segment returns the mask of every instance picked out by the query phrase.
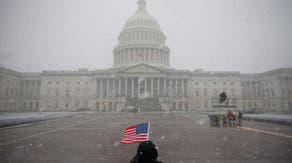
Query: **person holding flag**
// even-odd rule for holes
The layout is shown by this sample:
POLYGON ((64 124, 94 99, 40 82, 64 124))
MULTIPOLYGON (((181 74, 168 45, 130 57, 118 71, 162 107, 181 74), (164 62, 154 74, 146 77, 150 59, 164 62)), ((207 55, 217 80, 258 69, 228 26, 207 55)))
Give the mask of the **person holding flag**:
POLYGON ((158 147, 153 142, 149 140, 149 136, 150 124, 148 121, 148 123, 144 123, 126 128, 124 132, 124 137, 122 141, 120 142, 123 144, 127 144, 140 143, 138 147, 136 155, 131 159, 130 163, 162 163, 162 162, 157 160, 158 154, 158 147))
POLYGON ((129 144, 138 143, 149 140, 149 136, 150 124, 148 121, 148 123, 144 123, 126 128, 124 132, 124 137, 122 141, 120 142, 123 144, 129 144))

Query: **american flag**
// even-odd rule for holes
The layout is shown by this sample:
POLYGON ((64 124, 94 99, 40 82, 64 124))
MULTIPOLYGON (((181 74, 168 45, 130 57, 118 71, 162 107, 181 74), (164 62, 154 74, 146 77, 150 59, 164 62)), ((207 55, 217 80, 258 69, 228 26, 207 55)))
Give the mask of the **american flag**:
POLYGON ((138 143, 141 142, 149 140, 149 135, 150 123, 148 122, 149 123, 144 123, 126 128, 124 132, 124 137, 121 143, 126 144, 138 143))

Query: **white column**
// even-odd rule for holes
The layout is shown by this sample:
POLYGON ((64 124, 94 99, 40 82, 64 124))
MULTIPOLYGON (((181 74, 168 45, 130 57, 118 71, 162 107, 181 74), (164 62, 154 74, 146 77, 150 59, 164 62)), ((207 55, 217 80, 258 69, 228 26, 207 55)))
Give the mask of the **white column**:
POLYGON ((100 82, 100 98, 104 97, 103 96, 103 79, 101 77, 100 82))
POLYGON ((148 63, 149 59, 149 48, 146 48, 146 60, 148 63))
POLYGON ((127 97, 127 91, 128 93, 127 88, 128 90, 127 84, 128 86, 127 82, 128 78, 125 78, 125 94, 127 97))
POLYGON ((141 48, 141 61, 145 62, 143 61, 145 61, 145 57, 144 48, 141 48))
POLYGON ((126 63, 126 57, 125 50, 122 50, 123 54, 123 63, 126 63))
POLYGON ((163 64, 163 57, 164 59, 163 55, 163 51, 161 50, 160 50, 160 63, 163 64))
POLYGON ((164 84, 163 91, 163 95, 166 95, 166 78, 163 78, 164 82, 163 80, 164 84))
POLYGON ((165 59, 165 63, 167 64, 168 63, 167 58, 167 53, 166 52, 164 53, 165 59))
POLYGON ((147 92, 148 94, 147 89, 147 78, 145 78, 144 80, 144 84, 145 94, 147 92))
POLYGON ((113 80, 112 84, 113 82, 113 92, 112 90, 113 94, 112 94, 114 98, 116 96, 115 91, 115 79, 111 79, 113 80))
POLYGON ((160 50, 157 50, 157 63, 160 63, 160 50))
POLYGON ((114 65, 116 65, 116 60, 117 62, 116 58, 117 58, 115 54, 114 56, 114 65))
POLYGON ((185 97, 184 90, 184 79, 182 79, 182 97, 185 97))
POLYGON ((107 89, 106 87, 107 91, 106 90, 107 93, 107 97, 109 97, 109 79, 107 79, 107 89))
POLYGON ((169 96, 174 96, 172 94, 174 90, 172 90, 172 88, 173 80, 171 79, 169 79, 169 91, 168 92, 169 96))
POLYGON ((132 62, 135 63, 136 63, 136 55, 135 48, 132 48, 132 53, 133 51, 132 55, 133 54, 132 62))
POLYGON ((119 87, 118 85, 119 90, 118 94, 121 95, 121 77, 119 80, 119 87))
POLYGON ((150 49, 150 61, 153 62, 154 60, 153 51, 151 47, 150 49))
POLYGON ((129 60, 127 50, 125 48, 124 52, 126 60, 126 63, 128 63, 128 58, 129 60))
POLYGON ((154 97, 153 84, 153 78, 151 78, 151 97, 154 97))
POLYGON ((140 81, 138 77, 138 98, 140 95, 140 81))
POLYGON ((132 97, 134 97, 134 78, 132 78, 132 84, 131 82, 132 90, 131 89, 132 94, 131 92, 132 97))
POLYGON ((178 80, 176 78, 175 83, 175 97, 177 97, 178 93, 178 80))
POLYGON ((160 78, 157 78, 157 95, 159 98, 160 94, 160 78))
POLYGON ((135 54, 134 56, 135 52, 134 54, 134 50, 135 49, 131 48, 131 61, 132 63, 135 62, 134 60, 135 54))
POLYGON ((120 63, 123 64, 123 53, 121 49, 120 54, 121 59, 120 63))

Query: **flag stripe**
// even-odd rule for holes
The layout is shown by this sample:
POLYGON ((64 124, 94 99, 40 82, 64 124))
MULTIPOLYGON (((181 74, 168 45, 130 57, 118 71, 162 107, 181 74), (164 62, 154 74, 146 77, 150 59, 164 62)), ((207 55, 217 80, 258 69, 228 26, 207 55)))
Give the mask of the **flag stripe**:
POLYGON ((138 143, 144 141, 148 140, 149 132, 149 123, 145 123, 134 126, 131 126, 125 129, 124 132, 124 137, 121 143, 126 144, 138 143))

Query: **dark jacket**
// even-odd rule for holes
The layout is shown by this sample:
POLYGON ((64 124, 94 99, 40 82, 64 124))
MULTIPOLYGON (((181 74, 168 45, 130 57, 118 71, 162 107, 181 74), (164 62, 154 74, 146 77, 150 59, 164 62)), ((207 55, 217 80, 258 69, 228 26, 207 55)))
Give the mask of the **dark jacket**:
POLYGON ((130 162, 131 163, 162 163, 162 162, 157 160, 149 161, 139 161, 138 159, 138 155, 135 155, 130 162))
POLYGON ((242 112, 239 111, 238 114, 238 119, 242 119, 243 117, 242 112))
POLYGON ((158 154, 158 149, 156 145, 151 141, 144 141, 139 144, 136 155, 134 157, 130 162, 131 163, 163 163, 157 160, 158 154))

